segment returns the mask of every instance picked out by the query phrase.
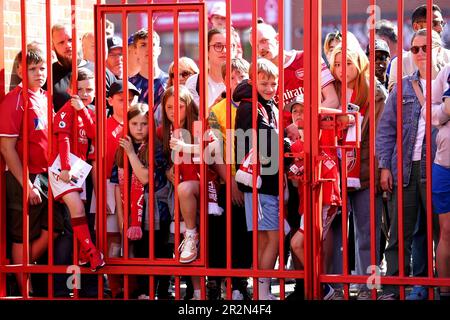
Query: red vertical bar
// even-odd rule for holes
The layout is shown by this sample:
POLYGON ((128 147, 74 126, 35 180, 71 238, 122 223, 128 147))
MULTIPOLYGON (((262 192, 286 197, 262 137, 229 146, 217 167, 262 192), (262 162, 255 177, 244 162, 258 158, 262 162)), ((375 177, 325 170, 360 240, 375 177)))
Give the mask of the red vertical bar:
MULTIPOLYGON (((426 195, 427 229, 427 252, 428 278, 433 278, 433 222, 432 191, 432 163, 433 161, 431 152, 426 152, 426 195)), ((425 133, 426 137, 426 146, 428 150, 432 149, 431 125, 432 95, 432 60, 431 49, 427 53, 426 90, 426 129, 425 133)), ((433 0, 427 0, 427 47, 432 49, 432 40, 433 0)), ((433 287, 429 287, 429 299, 433 299, 434 295, 433 287)))
MULTIPOLYGON (((285 271, 284 246, 284 219, 285 215, 284 182, 284 135, 284 100, 283 96, 284 90, 284 0, 278 0, 278 39, 279 43, 278 58, 279 81, 278 82, 279 111, 278 116, 278 140, 279 150, 278 157, 279 173, 278 171, 279 195, 279 271, 285 271)), ((285 293, 284 278, 279 278, 280 294, 280 299, 284 299, 285 293)))
POLYGON ((149 255, 150 259, 154 259, 154 190, 153 176, 154 168, 154 157, 150 155, 150 154, 154 155, 154 125, 154 109, 155 111, 153 96, 154 98, 154 90, 153 81, 154 75, 153 68, 153 12, 151 9, 147 11, 148 19, 148 47, 150 51, 148 57, 149 55, 149 68, 148 73, 149 77, 148 81, 148 85, 149 125, 150 132, 149 139, 149 157, 148 156, 149 164, 149 204, 148 208, 150 221, 152 221, 153 228, 149 228, 149 255))
MULTIPOLYGON (((51 16, 51 1, 47 0, 45 4, 46 6, 46 18, 47 22, 46 27, 46 36, 47 42, 46 41, 47 64, 47 93, 48 101, 47 99, 48 112, 47 116, 48 126, 48 159, 51 159, 51 154, 53 139, 52 140, 53 132, 53 84, 52 61, 52 40, 51 27, 52 23, 51 16)), ((54 212, 53 210, 52 191, 49 183, 48 190, 48 228, 49 232, 48 251, 48 265, 52 267, 54 263, 53 260, 53 218, 54 212)), ((53 277, 51 274, 48 278, 48 297, 53 299, 53 277)))
MULTIPOLYGON (((252 87, 252 101, 253 105, 252 112, 252 126, 253 130, 252 135, 252 144, 251 148, 255 151, 257 150, 257 138, 258 133, 257 126, 257 89, 256 91, 257 83, 257 58, 258 50, 257 26, 258 4, 258 0, 253 0, 252 25, 252 39, 255 39, 252 48, 252 74, 249 76, 253 78, 252 87)), ((258 162, 257 161, 257 152, 253 152, 253 156, 251 162, 253 167, 252 184, 252 221, 253 229, 252 227, 253 245, 253 271, 259 271, 258 250, 258 205, 258 192, 256 187, 257 175, 256 176, 258 162)), ((253 294, 254 300, 259 300, 259 278, 254 278, 253 288, 254 288, 253 294)))
MULTIPOLYGON (((5 170, 5 164, 2 156, 0 156, 0 266, 4 266, 6 263, 6 225, 5 182, 4 174, 5 170)), ((0 26, 0 101, 4 99, 5 93, 5 88, 4 45, 4 29, 3 22, 0 26)), ((6 296, 6 273, 0 272, 0 297, 6 296)), ((4 21, 3 18, 3 9, 0 12, 0 21, 4 21)), ((0 8, 3 8, 3 4, 3 0, 0 0, 0 8)))
MULTIPOLYGON (((377 245, 376 240, 376 228, 382 227, 376 225, 376 215, 377 215, 375 202, 377 190, 375 184, 375 144, 376 124, 375 97, 376 93, 375 76, 375 38, 376 0, 371 0, 371 5, 373 9, 370 30, 370 41, 369 39, 370 47, 370 65, 369 63, 370 71, 370 117, 369 134, 370 178, 370 241, 371 263, 372 266, 378 266, 377 260, 376 249, 377 245)), ((375 288, 372 292, 372 298, 376 300, 376 291, 375 288)))
MULTIPOLYGON (((320 132, 317 119, 318 119, 319 109, 321 99, 320 78, 320 53, 321 41, 320 37, 321 15, 321 3, 313 1, 311 3, 311 34, 310 43, 311 50, 310 63, 311 67, 310 80, 311 84, 310 88, 310 98, 312 130, 311 143, 314 143, 312 154, 314 163, 318 167, 315 170, 315 176, 314 185, 320 184, 320 169, 319 162, 320 149, 318 144, 313 142, 318 141, 320 132)), ((316 257, 315 262, 316 273, 313 275, 316 277, 315 288, 314 287, 315 298, 320 298, 321 290, 320 276, 322 272, 322 239, 321 235, 322 223, 322 217, 321 188, 316 188, 313 200, 313 215, 315 219, 314 239, 316 248, 316 257)))
MULTIPOLYGON (((29 222, 28 215, 29 211, 28 202, 29 191, 28 184, 29 179, 28 160, 28 119, 29 115, 28 104, 28 90, 27 45, 27 27, 26 7, 25 0, 21 0, 21 25, 22 37, 21 41, 22 49, 22 66, 24 71, 22 80, 23 88, 22 92, 24 108, 23 124, 22 128, 23 140, 23 160, 22 158, 23 173, 22 177, 23 181, 23 197, 22 201, 23 207, 23 256, 22 263, 23 267, 27 266, 29 262, 29 222)), ((22 294, 24 299, 28 299, 29 290, 27 278, 23 272, 22 275, 22 294)))
POLYGON ((201 300, 206 300, 206 294, 205 285, 206 281, 205 280, 205 276, 201 276, 200 279, 201 296, 201 300))
MULTIPOLYGON (((153 108, 153 105, 149 110, 148 118, 149 126, 149 152, 148 156, 149 174, 149 202, 147 210, 149 210, 149 256, 150 260, 154 260, 154 228, 154 209, 155 205, 154 188, 154 142, 155 138, 154 133, 156 132, 155 127, 153 108)), ((150 85, 154 83, 149 79, 149 98, 153 98, 153 85, 150 85)), ((150 8, 147 13, 149 18, 148 20, 149 22, 153 20, 153 12, 150 8)), ((153 38, 152 34, 149 33, 149 37, 153 38)), ((151 289, 151 294, 155 291, 151 289)))
MULTIPOLYGON (((174 76, 174 107, 175 112, 174 117, 176 125, 174 129, 179 127, 180 123, 179 114, 180 116, 179 109, 179 27, 178 14, 175 14, 174 23, 174 66, 173 70, 174 76)), ((178 230, 175 235, 177 240, 180 241, 179 221, 180 213, 179 202, 176 205, 176 226, 178 230)), ((175 248, 178 248, 180 242, 175 242, 175 248)), ((179 181, 178 179, 175 186, 178 187, 179 181)), ((179 254, 178 250, 175 251, 179 254)), ((178 257, 176 261, 179 261, 178 257)), ((175 194, 177 195, 177 191, 175 194)), ((177 200, 179 200, 177 196, 177 200)), ((201 239, 204 237, 200 237, 201 239)), ((179 176, 179 174, 176 175, 179 176)))
MULTIPOLYGON (((208 58, 206 45, 207 43, 207 21, 206 17, 207 13, 206 8, 206 4, 202 2, 202 5, 199 10, 200 22, 200 30, 199 34, 200 38, 200 58, 202 62, 200 64, 200 75, 204 75, 199 84, 200 96, 205 98, 200 100, 200 118, 202 122, 202 129, 206 128, 206 111, 209 106, 207 105, 208 97, 206 81, 208 72, 207 63, 208 58)), ((201 138, 200 155, 200 227, 201 231, 200 234, 200 247, 203 248, 200 252, 200 263, 205 264, 208 259, 208 242, 206 241, 207 231, 207 197, 206 174, 206 165, 204 162, 204 152, 205 142, 201 138)), ((204 288, 204 276, 201 280, 202 288, 204 288)), ((202 290, 202 299, 204 299, 203 292, 202 290)))
MULTIPOLYGON (((232 11, 231 10, 231 3, 227 1, 226 6, 226 49, 227 47, 226 56, 227 54, 226 63, 226 76, 225 80, 226 88, 226 139, 226 158, 231 160, 230 156, 233 152, 232 147, 234 136, 228 135, 229 130, 231 129, 232 123, 231 117, 232 115, 231 103, 232 99, 231 82, 231 42, 232 32, 231 27, 232 23, 231 18, 232 11)), ((231 187, 232 174, 231 173, 231 164, 226 161, 226 179, 227 183, 225 184, 226 190, 226 269, 228 270, 232 269, 232 210, 231 187)), ((232 299, 231 277, 226 277, 227 286, 226 295, 228 300, 232 299)))
MULTIPOLYGON (((348 247, 347 230, 348 212, 347 203, 348 199, 347 190, 347 149, 343 148, 342 151, 342 177, 344 177, 341 182, 342 182, 342 234, 343 256, 343 275, 348 277, 348 247)), ((343 30, 342 32, 343 36, 341 61, 342 69, 342 91, 341 104, 342 112, 347 112, 347 80, 347 43, 348 21, 348 4, 347 0, 342 0, 342 26, 343 30)), ((348 299, 349 295, 347 282, 344 286, 344 293, 345 299, 348 299)))
MULTIPOLYGON (((78 73, 77 68, 78 67, 77 60, 77 54, 78 46, 76 24, 76 0, 71 0, 71 20, 72 42, 72 73, 71 75, 72 95, 78 95, 77 76, 78 73)), ((70 143, 70 153, 77 154, 78 149, 78 145, 76 142, 78 135, 78 126, 74 125, 72 129, 72 135, 73 139, 70 143)), ((78 243, 77 238, 73 234, 73 261, 74 265, 77 265, 78 259, 78 243)), ((75 285, 73 289, 75 299, 78 299, 78 291, 75 285)), ((75 121, 78 121, 78 111, 75 110, 75 121)))
MULTIPOLYGON (((403 59, 403 17, 404 5, 403 0, 398 0, 398 12, 397 16, 398 26, 398 42, 397 75, 397 150, 398 154, 397 165, 398 170, 397 179, 397 190, 398 224, 398 253, 399 277, 402 278, 405 276, 404 269, 404 243, 403 220, 403 149, 402 140, 403 132, 402 128, 403 120, 403 113, 402 102, 403 94, 402 87, 403 59)), ((404 300, 404 286, 401 286, 400 295, 400 299, 404 300)))
MULTIPOLYGON (((105 15, 100 9, 98 2, 94 7, 95 14, 94 35, 97 45, 95 66, 96 68, 96 111, 95 115, 96 121, 96 128, 95 151, 96 159, 95 163, 97 167, 95 179, 97 184, 96 205, 96 222, 97 227, 96 234, 96 244, 99 249, 106 253, 105 249, 106 239, 106 201, 105 192, 106 188, 105 179, 105 158, 106 154, 105 133, 106 129, 105 124, 106 107, 105 80, 104 76, 105 72, 105 15)), ((98 274, 98 295, 101 300, 103 297, 103 278, 101 274, 98 274)))
MULTIPOLYGON (((174 66, 173 70, 174 76, 174 104, 174 121, 173 130, 176 131, 179 127, 179 92, 178 88, 179 80, 179 58, 174 58, 174 66)), ((179 192, 174 192, 174 202, 175 208, 174 212, 175 220, 175 243, 174 248, 176 248, 175 253, 175 260, 178 262, 180 258, 180 253, 178 249, 181 240, 180 235, 180 213, 178 193, 179 192)), ((174 168, 175 176, 175 183, 174 187, 175 191, 177 191, 179 183, 179 166, 177 161, 174 168)), ((174 46, 178 39, 178 31, 174 36, 174 46)), ((202 51, 200 49, 200 54, 199 61, 203 61, 202 51)), ((203 39, 199 34, 199 43, 202 43, 203 39)), ((202 103, 202 99, 203 95, 200 95, 200 104, 202 103)), ((201 68, 199 76, 204 74, 201 68)), ((176 50, 176 54, 179 54, 178 50, 176 50)), ((202 240, 203 236, 199 239, 202 240)), ((200 69, 202 66, 200 64, 200 69)), ((199 233, 202 235, 204 233, 199 233)), ((178 27, 175 28, 178 30, 178 27)), ((200 83, 201 86, 201 80, 200 83)))
POLYGON ((126 273, 124 276, 124 300, 128 300, 129 298, 129 277, 126 273))
MULTIPOLYGON (((200 263, 206 264, 209 259, 208 256, 209 242, 206 242, 208 221, 207 216, 208 215, 207 208, 207 176, 206 174, 207 166, 204 161, 204 155, 205 141, 201 138, 200 153, 200 215, 201 235, 200 239, 204 254, 200 253, 200 263)), ((207 115, 209 115, 208 94, 207 85, 206 81, 208 72, 207 69, 207 64, 208 56, 206 52, 210 48, 207 48, 207 20, 206 18, 207 14, 206 3, 203 3, 203 5, 200 9, 200 22, 202 38, 203 41, 200 42, 200 51, 204 53, 204 60, 203 73, 201 69, 199 73, 204 75, 203 81, 200 81, 200 92, 204 98, 203 105, 200 101, 200 114, 203 131, 207 126, 207 115)), ((204 288, 205 277, 201 277, 201 287, 204 288)), ((202 291, 202 299, 204 299, 204 291, 202 291)))
MULTIPOLYGON (((318 151, 312 156, 313 148, 317 148, 317 143, 312 144, 312 141, 318 141, 318 137, 313 138, 312 123, 312 108, 306 107, 304 110, 304 164, 305 168, 304 179, 302 188, 304 201, 302 210, 304 219, 304 235, 305 239, 304 243, 305 261, 304 268, 305 290, 305 298, 311 300, 315 297, 314 292, 314 287, 318 279, 313 266, 313 259, 316 255, 316 247, 312 247, 318 242, 313 237, 312 227, 313 227, 312 216, 313 209, 312 204, 313 196, 315 196, 315 192, 312 192, 313 166, 311 160, 317 155, 318 151)), ((304 66, 305 70, 304 93, 305 102, 305 106, 311 106, 311 50, 304 50, 305 60, 304 66)), ((306 0, 304 3, 304 26, 305 30, 304 37, 304 48, 309 48, 311 44, 312 12, 311 1, 306 0)), ((317 110, 316 112, 316 120, 317 118, 317 110)))
MULTIPOLYGON (((155 300, 155 289, 154 291, 155 283, 155 277, 153 276, 149 276, 149 296, 150 300, 155 300)), ((148 228, 151 230, 153 229, 148 228)))
MULTIPOLYGON (((123 166, 125 179, 124 180, 124 190, 123 195, 124 199, 123 216, 123 245, 124 259, 126 260, 130 259, 129 256, 129 241, 127 235, 127 231, 129 227, 130 201, 130 192, 129 188, 130 184, 130 171, 128 157, 125 151, 123 154, 123 166)), ((129 131, 128 126, 128 116, 127 112, 128 110, 128 101, 125 99, 123 107, 123 137, 127 136, 129 131)), ((123 78, 123 82, 125 86, 124 91, 128 96, 128 79, 123 78)), ((122 20, 122 28, 126 29, 122 31, 127 31, 127 24, 124 25, 122 20)), ((149 82, 148 89, 150 90, 153 88, 149 78, 149 82)), ((128 38, 126 32, 123 39, 124 43, 128 38)), ((150 39, 151 35, 149 32, 148 36, 150 39)), ((126 71, 124 66, 124 76, 126 71)), ((149 91, 149 93, 149 99, 151 96, 149 91)), ((105 31, 102 29, 102 33, 105 31)), ((151 109, 149 107, 149 113, 150 111, 151 109)), ((150 54, 151 57, 151 51, 150 54)))
POLYGON ((180 300, 180 278, 181 277, 177 276, 175 278, 175 300, 180 300))

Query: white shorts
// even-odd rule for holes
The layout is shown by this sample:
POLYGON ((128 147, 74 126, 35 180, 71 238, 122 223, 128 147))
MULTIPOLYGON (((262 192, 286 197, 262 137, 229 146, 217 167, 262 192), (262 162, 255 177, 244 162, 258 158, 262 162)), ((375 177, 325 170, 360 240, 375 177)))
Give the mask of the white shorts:
POLYGON ((79 192, 82 200, 86 200, 86 187, 84 182, 82 188, 80 188, 76 186, 71 182, 67 183, 60 181, 58 176, 54 173, 49 171, 48 175, 49 177, 49 182, 51 186, 53 196, 55 200, 59 200, 65 195, 71 192, 79 192))

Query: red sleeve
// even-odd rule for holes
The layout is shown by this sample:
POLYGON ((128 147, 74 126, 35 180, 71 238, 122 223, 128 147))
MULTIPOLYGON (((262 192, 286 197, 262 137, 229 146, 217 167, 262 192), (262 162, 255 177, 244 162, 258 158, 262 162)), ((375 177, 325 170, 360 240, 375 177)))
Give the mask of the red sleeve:
POLYGON ((95 124, 92 116, 90 115, 93 115, 93 112, 89 110, 86 107, 79 111, 78 114, 81 118, 85 127, 86 133, 89 138, 92 139, 95 137, 95 124))
POLYGON ((70 170, 69 154, 70 152, 70 142, 69 135, 70 134, 61 132, 62 133, 58 133, 58 144, 61 163, 61 170, 70 170))
POLYGON ((75 114, 74 110, 71 105, 66 103, 56 114, 54 118, 54 124, 53 129, 54 133, 67 133, 71 138, 72 132, 72 128, 74 121, 74 114, 75 114))
POLYGON ((22 124, 23 116, 23 100, 21 97, 20 91, 14 90, 6 95, 4 99, 0 105, 0 109, 2 113, 0 120, 0 136, 9 137, 18 137, 21 133, 22 124))

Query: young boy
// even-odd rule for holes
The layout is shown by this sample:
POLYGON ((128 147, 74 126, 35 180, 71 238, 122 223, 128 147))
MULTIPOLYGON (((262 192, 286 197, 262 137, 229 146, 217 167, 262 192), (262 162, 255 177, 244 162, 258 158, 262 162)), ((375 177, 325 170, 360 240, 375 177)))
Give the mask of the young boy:
MULTIPOLYGON (((28 188, 29 216, 29 233, 30 263, 34 262, 46 252, 48 241, 48 221, 47 200, 33 184, 37 176, 47 176, 48 159, 47 155, 48 135, 48 118, 47 95, 45 91, 41 89, 47 78, 46 58, 45 53, 35 46, 29 46, 26 55, 26 66, 22 66, 22 53, 19 53, 18 76, 22 78, 23 73, 27 72, 28 94, 28 123, 23 123, 24 112, 23 85, 20 84, 6 95, 0 107, 2 111, 2 120, 0 120, 0 139, 1 151, 8 168, 6 172, 6 201, 8 234, 12 242, 11 260, 12 264, 21 264, 23 251, 22 226, 23 209, 22 205, 23 169, 29 170, 29 178, 25 187, 28 188), (28 148, 29 154, 27 168, 23 167, 23 145, 22 126, 26 126, 28 133, 28 148)), ((63 228, 63 221, 60 211, 54 205, 54 232, 61 232, 63 228)), ((21 276, 17 274, 19 290, 22 286, 21 276)))
POLYGON ((93 139, 95 135, 95 125, 87 106, 91 104, 95 95, 95 86, 94 75, 90 70, 83 68, 79 68, 77 80, 78 95, 72 95, 71 86, 69 86, 69 93, 72 97, 58 112, 55 116, 54 121, 53 144, 52 157, 50 163, 52 165, 59 154, 61 165, 61 171, 59 177, 52 174, 49 175, 49 179, 55 200, 62 200, 68 207, 72 220, 72 225, 75 235, 79 242, 79 265, 85 265, 89 262, 91 270, 95 272, 106 264, 103 259, 103 254, 96 248, 91 239, 85 213, 84 203, 80 192, 84 191, 71 183, 72 176, 70 172, 71 167, 69 161, 69 156, 71 152, 76 156, 83 160, 87 160, 88 146, 88 138, 93 139), (73 125, 76 124, 77 137, 73 137, 74 130, 73 125), (66 184, 57 183, 58 179, 66 184))
MULTIPOLYGON (((250 172, 252 165, 247 163, 252 151, 252 142, 242 141, 240 132, 246 134, 248 130, 252 130, 252 108, 258 108, 257 113, 258 151, 258 167, 261 162, 261 171, 258 177, 258 265, 259 269, 273 269, 278 253, 278 227, 279 213, 278 168, 276 164, 278 152, 278 110, 273 100, 277 92, 278 80, 278 69, 273 63, 266 59, 258 59, 256 65, 250 66, 250 77, 252 77, 252 68, 257 68, 257 79, 251 79, 243 82, 237 86, 233 95, 233 100, 240 103, 236 113, 235 126, 237 139, 235 145, 236 162, 241 167, 236 173, 236 179, 239 188, 244 194, 245 209, 247 226, 248 231, 252 231, 253 207, 251 182, 253 177, 250 172), (256 106, 252 100, 252 84, 256 81, 258 96, 258 102, 256 106)), ((259 278, 259 300, 276 299, 270 293, 270 278, 259 278)))

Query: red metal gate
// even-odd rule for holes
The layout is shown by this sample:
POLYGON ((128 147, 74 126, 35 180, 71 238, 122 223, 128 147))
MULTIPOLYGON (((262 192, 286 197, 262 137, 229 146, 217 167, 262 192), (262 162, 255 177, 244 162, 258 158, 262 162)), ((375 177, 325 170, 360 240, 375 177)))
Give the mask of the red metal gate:
MULTIPOLYGON (((129 258, 129 240, 124 236, 124 254, 122 258, 106 258, 107 266, 98 273, 98 298, 103 299, 104 279, 102 275, 124 275, 124 298, 129 299, 128 284, 130 275, 145 275, 149 277, 150 299, 154 299, 155 275, 170 275, 175 277, 175 299, 181 299, 180 286, 181 275, 201 276, 202 299, 206 299, 205 286, 205 276, 222 276, 227 278, 226 298, 231 299, 231 277, 253 277, 254 299, 258 299, 258 277, 278 278, 280 285, 280 298, 285 298, 285 282, 287 278, 305 278, 305 298, 310 299, 321 299, 322 283, 340 283, 344 285, 344 297, 350 299, 350 283, 373 284, 395 284, 401 286, 400 299, 405 298, 405 285, 419 284, 428 286, 429 296, 433 298, 433 286, 450 286, 450 278, 434 278, 433 268, 429 267, 427 278, 410 277, 404 273, 404 251, 399 249, 399 277, 382 277, 373 270, 372 274, 355 276, 349 274, 349 252, 347 236, 343 236, 343 272, 340 276, 327 274, 322 268, 322 244, 321 240, 322 220, 321 185, 323 181, 319 168, 322 146, 318 144, 320 131, 320 108, 312 107, 304 110, 304 153, 295 156, 303 157, 305 168, 304 178, 302 182, 305 241, 305 263, 303 271, 286 270, 284 254, 279 254, 279 270, 261 270, 257 263, 257 232, 253 233, 253 264, 251 269, 232 269, 232 251, 231 184, 226 183, 226 268, 209 268, 208 263, 208 245, 206 233, 208 227, 206 165, 203 160, 204 140, 201 147, 200 202, 200 258, 187 266, 179 263, 179 251, 175 250, 173 259, 155 257, 153 232, 149 233, 149 258, 129 258)), ((105 74, 105 33, 106 14, 120 14, 122 23, 122 39, 128 39, 128 15, 136 13, 146 13, 148 17, 148 33, 153 34, 153 16, 162 13, 172 16, 174 45, 173 51, 175 83, 179 82, 179 15, 188 12, 198 14, 199 29, 200 101, 200 120, 206 129, 207 73, 207 16, 206 3, 202 1, 190 3, 175 1, 171 4, 150 1, 146 4, 103 5, 99 0, 95 8, 95 37, 97 45, 96 64, 96 74, 105 74)), ((48 274, 48 298, 53 300, 53 274, 68 272, 67 266, 58 266, 53 263, 54 244, 52 232, 48 244, 48 265, 35 265, 30 263, 29 251, 28 192, 23 194, 23 240, 23 264, 11 265, 7 258, 4 162, 1 158, 0 171, 1 214, 0 219, 0 298, 6 298, 6 274, 15 272, 48 274)), ((320 76, 322 37, 322 1, 304 1, 304 8, 305 88, 305 106, 317 106, 321 105, 320 76)), ((106 251, 106 172, 105 151, 106 101, 105 78, 96 76, 97 100, 96 113, 97 137, 96 141, 97 185, 97 246, 106 251)), ((375 47, 370 45, 370 167, 371 265, 377 266, 376 248, 375 157, 375 47)), ((427 152, 427 213, 428 265, 433 266, 431 179, 431 153, 427 152)), ((278 96, 284 96, 284 34, 292 30, 284 30, 284 14, 278 14, 279 40, 279 79, 278 96)), ((154 185, 153 180, 154 162, 149 162, 149 230, 155 230, 154 211, 154 185)), ((402 111, 399 107, 398 118, 398 184, 403 185, 402 154, 402 111)), ((348 234, 347 182, 342 178, 342 235, 348 234)), ((403 1, 399 0, 397 17, 399 26, 398 59, 402 62, 403 34, 402 30, 404 10, 403 1)), ((180 243, 180 213, 178 196, 175 192, 175 249, 180 243)), ((342 1, 342 16, 343 52, 347 51, 347 1, 342 1)), ((279 238, 284 240, 285 199, 279 196, 279 238)), ((426 144, 431 146, 431 95, 427 95, 426 144)), ((26 1, 21 0, 22 32, 22 52, 26 51, 26 1)), ((284 195, 284 153, 279 153, 279 194, 284 195)), ((226 45, 231 48, 231 1, 226 1, 227 22, 226 45)), ((252 25, 252 38, 257 39, 258 0, 253 0, 252 25)), ((227 49, 227 97, 231 96, 231 52, 227 49)), ((47 39, 51 39, 51 2, 46 0, 47 27, 46 31, 47 39)), ((153 116, 150 112, 149 150, 153 150, 155 130, 153 116)), ((128 96, 128 84, 124 81, 124 131, 128 130, 126 115, 128 96)), ((149 37, 149 79, 153 79, 153 64, 152 59, 153 37, 149 37)), ((399 187, 399 226, 403 225, 403 190, 399 187)), ((175 123, 179 114, 179 88, 175 85, 175 123)), ((124 79, 127 78, 127 44, 124 40, 123 54, 124 66, 124 79)), ((46 45, 48 70, 51 70, 51 45, 49 40, 46 45)), ((346 152, 343 152, 341 171, 343 177, 347 177, 346 152)), ((49 205, 48 229, 53 230, 53 206, 49 205)), ((257 203, 256 174, 253 174, 253 204, 257 203)), ((22 285, 24 299, 29 298, 28 285, 24 277, 22 285)), ((129 225, 128 206, 124 208, 124 231, 129 225)), ((72 26, 76 23, 76 1, 72 0, 72 26)), ((399 248, 404 248, 403 227, 399 228, 399 248)), ((346 86, 342 86, 342 107, 347 105, 346 86)), ((432 10, 428 10, 427 28, 432 29, 432 10)), ((24 101, 27 101, 27 76, 24 72, 24 101)), ((253 205, 253 225, 257 225, 257 206, 253 205)), ((0 98, 5 93, 4 80, 0 79, 0 98)), ((284 13, 284 0, 278 0, 278 11, 284 13)), ((370 43, 374 45, 375 27, 370 29, 370 43)), ((257 47, 252 47, 252 62, 256 63, 257 47)), ((227 181, 231 181, 231 164, 227 164, 227 181)), ((124 198, 125 203, 129 203, 130 195, 126 186, 124 198)), ((231 112, 227 112, 227 128, 231 128, 231 112)), ((53 132, 51 123, 53 115, 48 113, 49 132, 53 132)), ((253 109, 253 127, 256 127, 257 109, 253 109)), ((23 163, 25 169, 29 155, 25 148, 23 163)), ((279 241, 279 252, 283 253, 285 249, 284 241, 279 241)), ((52 103, 52 86, 48 86, 49 104, 52 103)), ((179 170, 175 165, 176 187, 179 182, 179 170)), ((24 170, 23 178, 24 184, 28 181, 28 171, 24 170)), ((3 69, 3 51, 0 51, 0 69, 3 69)), ((23 137, 27 146, 28 133, 24 127, 23 137)), ((397 71, 398 79, 402 78, 401 62, 397 71)), ((376 16, 374 10, 369 17, 374 25, 376 16)), ((428 55, 427 70, 431 70, 431 55, 428 55)), ((346 79, 347 69, 344 62, 342 79, 346 79)), ((73 26, 72 38, 77 40, 77 30, 73 26)), ((257 99, 256 86, 253 86, 253 101, 257 99)), ((278 121, 280 133, 284 130, 283 121, 278 121)), ((149 97, 153 97, 153 86, 149 85, 149 97)), ((431 48, 431 30, 426 44, 431 48)), ((427 81, 427 92, 431 92, 431 81, 427 81)), ((372 287, 372 298, 376 298, 376 287, 372 287)), ((402 105, 402 95, 397 96, 398 105, 402 105)), ((47 83, 52 83, 52 75, 49 71, 47 83)), ((371 0, 370 5, 375 9, 377 0, 371 0)), ((153 110, 154 102, 150 98, 149 109, 153 110)), ((283 136, 280 134, 278 143, 283 146, 283 136)), ((231 144, 227 144, 227 152, 232 153, 231 144)), ((427 7, 431 8, 433 1, 427 0, 427 7)), ((89 273, 81 268, 74 272, 89 273)), ((399 93, 403 89, 400 81, 398 85, 399 93)), ((228 98, 226 110, 230 110, 230 102, 228 98)), ((342 150, 351 146, 335 146, 342 150)), ((25 53, 21 64, 27 63, 25 53)), ((76 55, 76 40, 72 48, 76 55)), ((76 70, 76 58, 71 69, 76 70)), ((129 167, 124 166, 126 178, 129 167)), ((52 148, 50 138, 49 145, 49 155, 52 148)), ((24 119, 28 117, 26 105, 24 119)), ((76 286, 73 294, 78 297, 76 286)), ((252 78, 257 78, 255 69, 252 78)), ((0 35, 0 48, 3 39, 0 35)), ((75 253, 74 262, 78 261, 75 253)))

